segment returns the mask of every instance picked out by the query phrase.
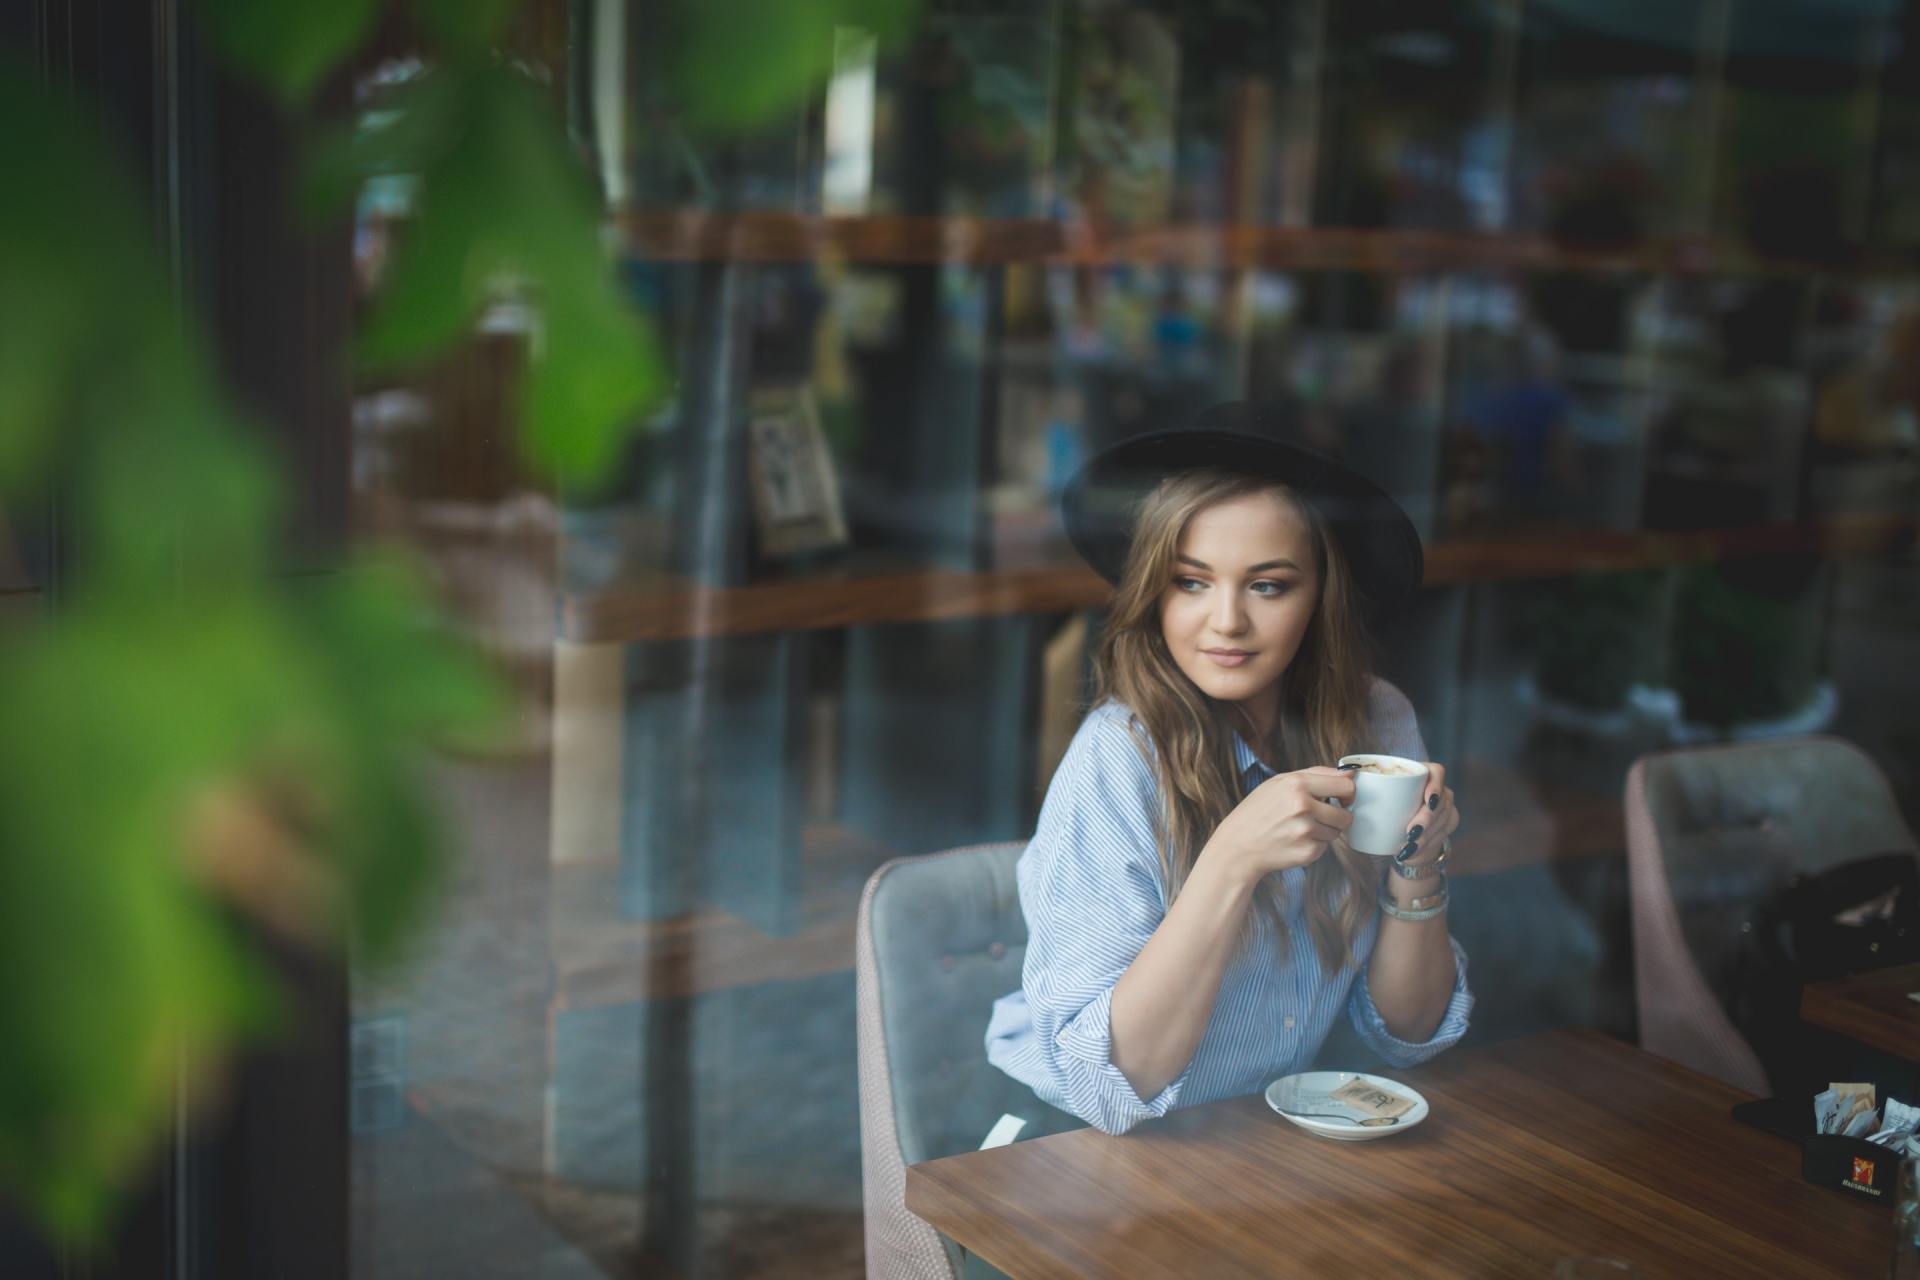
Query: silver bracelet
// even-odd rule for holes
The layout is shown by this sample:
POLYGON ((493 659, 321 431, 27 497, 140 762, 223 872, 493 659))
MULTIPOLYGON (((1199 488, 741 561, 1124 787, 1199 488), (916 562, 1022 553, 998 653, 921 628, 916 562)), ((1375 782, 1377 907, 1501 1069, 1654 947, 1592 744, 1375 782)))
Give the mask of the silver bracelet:
POLYGON ((1406 910, 1421 910, 1431 906, 1444 905, 1450 897, 1443 873, 1441 883, 1434 891, 1407 900, 1399 905, 1406 910))
POLYGON ((1420 879, 1431 873, 1441 872, 1450 854, 1450 840, 1444 840, 1440 855, 1429 863, 1416 864, 1393 862, 1389 863, 1394 872, 1405 879, 1420 879))
MULTIPOLYGON (((1384 913, 1397 919, 1412 921, 1420 921, 1430 919, 1444 912, 1447 906, 1447 895, 1444 890, 1437 895, 1438 901, 1430 906, 1414 909, 1404 908, 1393 902, 1391 895, 1383 889, 1379 896, 1379 906, 1384 913)), ((1416 901, 1430 901, 1430 897, 1416 901)))
POLYGON ((1429 863, 1416 865, 1393 862, 1389 864, 1395 873, 1405 879, 1419 879, 1442 868, 1450 855, 1450 838, 1445 838, 1439 857, 1429 863))

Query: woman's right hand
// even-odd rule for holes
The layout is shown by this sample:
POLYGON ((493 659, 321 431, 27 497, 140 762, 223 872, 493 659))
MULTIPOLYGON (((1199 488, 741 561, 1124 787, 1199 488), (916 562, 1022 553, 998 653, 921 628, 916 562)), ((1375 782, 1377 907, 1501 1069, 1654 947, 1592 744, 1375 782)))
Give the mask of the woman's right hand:
POLYGON ((1353 825, 1351 810, 1329 803, 1335 799, 1350 807, 1356 788, 1351 772, 1321 766, 1273 776, 1251 791, 1220 824, 1200 856, 1227 863, 1255 882, 1265 875, 1311 864, 1325 853, 1330 843, 1353 825))

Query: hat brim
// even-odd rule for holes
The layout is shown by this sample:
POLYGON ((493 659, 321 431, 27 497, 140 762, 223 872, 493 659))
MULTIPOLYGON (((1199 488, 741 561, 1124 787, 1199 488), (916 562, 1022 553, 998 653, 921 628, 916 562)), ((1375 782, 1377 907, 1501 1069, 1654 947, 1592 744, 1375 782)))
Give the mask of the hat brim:
POLYGON ((1208 467, 1269 479, 1288 486, 1313 506, 1340 542, 1369 622, 1379 623, 1402 609, 1419 588, 1425 570, 1421 541, 1410 519, 1385 491, 1351 468, 1311 449, 1237 432, 1175 428, 1132 436, 1097 454, 1073 477, 1062 494, 1063 523, 1076 550, 1108 582, 1118 584, 1130 546, 1133 523, 1142 500, 1168 475, 1208 467))

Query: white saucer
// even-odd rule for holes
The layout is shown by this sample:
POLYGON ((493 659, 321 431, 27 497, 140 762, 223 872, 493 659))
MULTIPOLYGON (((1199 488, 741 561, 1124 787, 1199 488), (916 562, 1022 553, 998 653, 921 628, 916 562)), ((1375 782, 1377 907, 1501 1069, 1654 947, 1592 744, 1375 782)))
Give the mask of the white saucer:
MULTIPOLYGON (((1425 1119, 1429 1112, 1428 1102, 1417 1091, 1400 1082, 1370 1074, 1338 1071, 1317 1071, 1294 1074, 1277 1079, 1268 1086, 1264 1095, 1268 1105, 1290 1122, 1317 1135, 1341 1141, 1365 1141, 1404 1133, 1425 1119), (1413 1100, 1415 1105, 1393 1125, 1372 1127, 1287 1114, 1291 1112, 1346 1112, 1352 1110, 1328 1098, 1330 1093, 1355 1078, 1413 1100)), ((1364 1113, 1352 1111, 1356 1120, 1362 1118, 1364 1113)))

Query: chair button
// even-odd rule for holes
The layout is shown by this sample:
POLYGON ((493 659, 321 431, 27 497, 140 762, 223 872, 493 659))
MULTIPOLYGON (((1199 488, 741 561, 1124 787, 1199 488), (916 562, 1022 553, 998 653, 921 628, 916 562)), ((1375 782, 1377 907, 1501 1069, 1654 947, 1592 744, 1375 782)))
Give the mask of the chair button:
POLYGON ((1284 1028, 1291 1029, 1295 1027, 1295 1016, 1289 1015, 1283 1019, 1284 1028))
POLYGON ((1002 959, 1006 953, 1006 948, 1004 943, 996 940, 988 947, 988 953, 992 959, 997 960, 1002 959))
POLYGON ((944 971, 950 971, 955 967, 956 959, 952 954, 942 956, 940 961, 941 967, 944 971))

